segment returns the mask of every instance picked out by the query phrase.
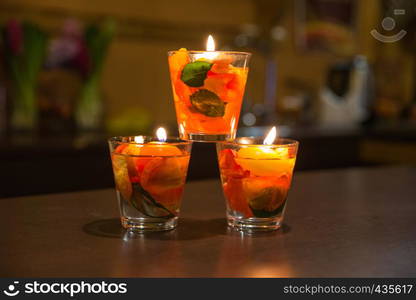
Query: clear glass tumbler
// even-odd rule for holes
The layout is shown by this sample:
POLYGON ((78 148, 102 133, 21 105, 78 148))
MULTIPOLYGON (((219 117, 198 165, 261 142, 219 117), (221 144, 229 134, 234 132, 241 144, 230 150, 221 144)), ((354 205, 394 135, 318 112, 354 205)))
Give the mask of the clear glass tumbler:
POLYGON ((138 136, 127 136, 109 138, 109 145, 115 182, 121 217, 121 223, 124 228, 134 231, 154 231, 169 230, 176 227, 185 183, 192 145, 191 142, 175 139, 168 139, 164 143, 150 137, 138 136))
POLYGON ((248 64, 251 54, 244 52, 220 51, 188 51, 184 49, 168 52, 168 57, 170 74, 180 138, 187 140, 206 142, 215 142, 235 138, 248 72, 248 64))
POLYGON ((241 230, 254 231, 265 231, 278 229, 282 224, 288 193, 291 183, 298 147, 298 142, 290 139, 277 139, 273 145, 262 145, 263 140, 259 138, 250 138, 244 137, 227 142, 217 143, 217 151, 223 190, 226 200, 228 225, 241 230))

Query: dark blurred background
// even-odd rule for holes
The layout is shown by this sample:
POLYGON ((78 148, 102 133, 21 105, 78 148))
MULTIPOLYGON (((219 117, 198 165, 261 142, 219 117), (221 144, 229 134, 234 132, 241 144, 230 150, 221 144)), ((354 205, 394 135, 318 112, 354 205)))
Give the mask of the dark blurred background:
MULTIPOLYGON (((271 125, 279 125, 279 135, 299 139, 301 146, 296 167, 298 171, 390 164, 416 165, 416 5, 414 1, 372 0, 274 0, 178 0, 174 1, 108 0, 71 1, 53 0, 34 1, 24 0, 2 0, 0 4, 1 43, 0 48, 0 197, 112 187, 113 181, 106 139, 112 135, 153 134, 155 127, 166 126, 172 136, 178 134, 169 80, 166 51, 182 48, 204 51, 207 34, 213 34, 219 50, 249 51, 253 53, 238 135, 262 136, 271 125)), ((218 177, 214 144, 195 144, 188 179, 194 180, 218 177)))

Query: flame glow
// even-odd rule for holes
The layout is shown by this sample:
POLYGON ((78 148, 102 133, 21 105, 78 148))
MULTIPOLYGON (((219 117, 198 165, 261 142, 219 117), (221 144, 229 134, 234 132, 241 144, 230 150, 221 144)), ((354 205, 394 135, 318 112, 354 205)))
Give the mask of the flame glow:
POLYGON ((215 42, 212 36, 213 35, 209 35, 208 40, 207 38, 206 51, 215 51, 215 42))
POLYGON ((217 52, 215 52, 215 42, 212 36, 213 35, 209 35, 206 45, 206 52, 204 52, 201 54, 196 54, 195 57, 197 60, 200 59, 213 60, 220 54, 217 52))
POLYGON ((144 137, 142 136, 135 136, 134 138, 134 142, 140 144, 144 143, 144 137))
POLYGON ((251 143, 250 140, 251 139, 245 138, 241 138, 239 141, 240 144, 249 145, 251 143))
POLYGON ((167 138, 167 134, 165 129, 163 127, 159 127, 156 132, 156 135, 159 141, 162 142, 166 142, 167 138))
POLYGON ((263 142, 264 145, 271 145, 273 144, 275 140, 277 135, 277 131, 275 125, 268 133, 263 142))
POLYGON ((284 159, 288 158, 289 154, 289 149, 286 147, 283 147, 275 149, 275 153, 277 154, 279 158, 284 159))

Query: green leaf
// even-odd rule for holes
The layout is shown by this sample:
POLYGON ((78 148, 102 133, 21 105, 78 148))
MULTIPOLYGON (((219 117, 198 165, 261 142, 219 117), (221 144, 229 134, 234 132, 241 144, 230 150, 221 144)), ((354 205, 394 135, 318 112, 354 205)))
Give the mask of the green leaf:
POLYGON ((215 93, 210 91, 206 89, 201 89, 196 92, 190 96, 190 100, 192 105, 195 110, 209 117, 220 117, 224 116, 225 110, 225 104, 215 93))
POLYGON ((274 210, 273 211, 261 210, 254 209, 251 207, 250 207, 255 217, 264 218, 272 217, 277 215, 282 212, 285 206, 286 202, 286 200, 283 204, 274 210))
POLYGON ((286 189, 282 188, 275 186, 277 187, 269 187, 264 189, 261 194, 256 197, 248 200, 249 206, 253 213, 257 217, 271 217, 276 215, 280 213, 283 209, 286 203, 287 193, 286 189))
POLYGON ((139 211, 145 215, 149 217, 160 218, 171 218, 175 216, 174 214, 170 212, 167 208, 162 205, 155 200, 148 191, 147 191, 138 183, 133 183, 132 185, 133 189, 133 193, 130 199, 130 203, 139 211))
POLYGON ((194 87, 200 87, 204 85, 204 80, 205 80, 207 76, 207 72, 211 69, 213 63, 209 63, 204 61, 194 61, 196 62, 189 63, 186 65, 182 71, 181 78, 182 81, 189 86, 194 87))

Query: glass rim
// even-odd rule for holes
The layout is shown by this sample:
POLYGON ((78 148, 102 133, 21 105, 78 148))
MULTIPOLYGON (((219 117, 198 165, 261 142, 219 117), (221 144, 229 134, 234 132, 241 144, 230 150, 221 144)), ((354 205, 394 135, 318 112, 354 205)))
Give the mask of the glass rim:
POLYGON ((185 140, 181 139, 178 137, 174 137, 168 136, 165 142, 162 142, 155 137, 153 136, 138 135, 135 135, 131 136, 116 136, 108 138, 107 141, 111 143, 114 142, 114 143, 123 144, 145 145, 146 145, 152 142, 159 142, 174 146, 179 145, 188 145, 192 144, 192 141, 185 140), (135 141, 134 140, 135 137, 139 137, 139 136, 144 138, 145 141, 148 140, 147 142, 140 143, 135 141), (123 138, 132 139, 131 141, 124 141, 122 140, 123 138), (170 142, 170 141, 174 141, 175 142, 170 142))
POLYGON ((299 141, 293 139, 287 138, 278 138, 272 143, 274 144, 269 145, 258 143, 252 144, 248 144, 240 142, 238 141, 240 140, 246 138, 244 139, 259 140, 263 138, 264 137, 256 137, 250 136, 252 137, 238 137, 232 140, 220 142, 220 143, 224 144, 237 146, 241 147, 267 147, 271 148, 276 147, 288 147, 286 148, 294 147, 298 147, 299 143, 299 141), (281 141, 281 143, 277 142, 281 141))
MULTIPOLYGON (((187 53, 191 53, 200 54, 204 53, 215 52, 225 54, 244 55, 249 57, 253 54, 250 52, 243 52, 237 51, 217 50, 213 51, 195 50, 186 50, 187 53)), ((171 50, 167 52, 169 56, 170 55, 173 54, 177 52, 181 52, 183 51, 175 50, 171 50)))

